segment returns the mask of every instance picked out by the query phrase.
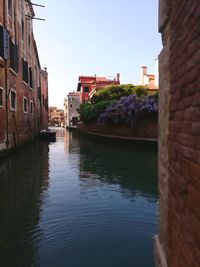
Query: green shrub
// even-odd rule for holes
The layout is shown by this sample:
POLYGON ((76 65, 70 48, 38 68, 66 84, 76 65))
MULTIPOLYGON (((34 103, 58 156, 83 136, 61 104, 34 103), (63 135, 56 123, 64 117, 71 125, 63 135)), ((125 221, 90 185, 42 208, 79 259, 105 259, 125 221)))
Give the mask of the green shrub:
POLYGON ((128 96, 133 94, 137 94, 140 98, 141 95, 147 95, 148 93, 148 87, 142 86, 135 86, 131 84, 124 84, 122 85, 114 85, 108 86, 104 88, 100 89, 95 93, 91 99, 91 103, 95 104, 101 101, 110 101, 114 100, 116 101, 120 99, 120 98, 124 96, 128 96))
POLYGON ((81 121, 88 123, 94 121, 96 121, 100 114, 104 112, 107 107, 115 102, 116 101, 102 101, 95 104, 88 103, 88 102, 81 104, 80 109, 80 117, 81 121))

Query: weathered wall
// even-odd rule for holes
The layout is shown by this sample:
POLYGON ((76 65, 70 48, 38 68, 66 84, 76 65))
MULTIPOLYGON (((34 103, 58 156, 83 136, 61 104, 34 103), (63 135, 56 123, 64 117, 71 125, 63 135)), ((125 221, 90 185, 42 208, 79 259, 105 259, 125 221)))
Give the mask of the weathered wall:
POLYGON ((200 29, 199 25, 200 17, 200 5, 199 0, 188 1, 176 0, 160 0, 160 30, 162 34, 163 44, 164 48, 160 56, 160 107, 159 130, 159 188, 160 194, 159 235, 156 239, 156 256, 157 266, 179 267, 200 266, 200 172, 200 82, 199 84, 200 76, 200 29))
POLYGON ((9 54, 9 58, 7 61, 7 68, 3 58, 0 57, 0 87, 3 87, 5 95, 6 87, 5 85, 7 84, 7 101, 4 95, 4 102, 3 107, 0 105, 0 150, 4 150, 6 148, 5 144, 7 137, 7 131, 8 133, 8 148, 11 148, 25 142, 33 139, 39 133, 40 127, 40 103, 38 91, 38 87, 40 87, 40 64, 38 56, 37 49, 33 34, 32 21, 25 16, 29 15, 34 16, 34 12, 31 4, 24 1, 12 1, 12 11, 9 10, 6 0, 0 0, 0 24, 6 29, 13 44, 10 45, 9 54), (16 93, 16 109, 11 108, 11 89, 16 93), (23 79, 23 70, 22 57, 27 63, 27 73, 28 79, 23 79), (24 108, 24 98, 27 98, 27 112, 24 108), (12 49, 13 45, 17 45, 17 49, 12 49), (7 104, 7 112, 8 116, 6 116, 6 102, 7 104), (7 76, 7 83, 5 81, 6 74, 7 76), (6 123, 8 117, 8 128, 6 123))
POLYGON ((41 120, 41 129, 44 130, 48 128, 48 75, 46 67, 45 70, 41 70, 41 76, 40 74, 41 80, 41 116, 40 114, 41 120))

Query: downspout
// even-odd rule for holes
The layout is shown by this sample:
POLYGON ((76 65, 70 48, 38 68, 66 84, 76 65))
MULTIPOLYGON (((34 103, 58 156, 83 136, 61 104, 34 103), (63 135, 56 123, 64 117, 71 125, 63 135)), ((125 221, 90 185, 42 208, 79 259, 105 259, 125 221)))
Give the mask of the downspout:
MULTIPOLYGON (((5 65, 5 99, 6 115, 6 146, 8 150, 9 146, 9 133, 8 116, 8 84, 7 80, 8 76, 8 60, 6 59, 4 59, 5 65)), ((4 0, 3 3, 3 19, 4 27, 7 28, 6 25, 7 16, 6 15, 6 0, 4 0)))

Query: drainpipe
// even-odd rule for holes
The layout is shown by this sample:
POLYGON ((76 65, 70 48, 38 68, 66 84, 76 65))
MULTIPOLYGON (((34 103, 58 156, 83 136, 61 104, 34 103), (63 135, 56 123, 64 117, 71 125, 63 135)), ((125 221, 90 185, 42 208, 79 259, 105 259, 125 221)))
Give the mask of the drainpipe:
MULTIPOLYGON (((8 64, 7 59, 4 59, 5 67, 5 99, 6 115, 6 146, 8 150, 9 146, 9 133, 8 116, 8 84, 7 80, 8 76, 8 64)), ((3 19, 4 27, 7 28, 6 25, 6 18, 7 20, 6 11, 7 11, 6 8, 6 0, 4 0, 3 3, 3 19)))

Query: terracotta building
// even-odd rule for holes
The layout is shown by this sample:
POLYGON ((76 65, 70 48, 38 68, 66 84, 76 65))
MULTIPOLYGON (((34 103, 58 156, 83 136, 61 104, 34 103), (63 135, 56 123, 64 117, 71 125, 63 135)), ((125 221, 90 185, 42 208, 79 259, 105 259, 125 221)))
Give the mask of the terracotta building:
MULTIPOLYGON (((41 68, 36 44, 33 33, 32 19, 35 15, 31 2, 23 0, 0 0, 0 150, 8 149, 23 143, 32 139, 38 134, 41 128, 41 91, 44 91, 41 87, 41 68)), ((42 86, 46 86, 44 82, 42 86)))
POLYGON ((81 103, 87 101, 89 101, 92 96, 95 92, 101 88, 108 86, 112 84, 120 84, 120 74, 117 74, 117 76, 113 78, 100 77, 94 76, 79 76, 79 80, 78 84, 77 91, 80 92, 80 101, 81 103))
POLYGON ((159 233, 156 239, 156 258, 157 266, 162 267, 200 267, 200 28, 199 24, 200 18, 200 0, 189 1, 175 0, 160 0, 159 11, 159 29, 162 34, 163 49, 159 57, 160 81, 160 92, 159 99, 160 103, 159 122, 159 190, 160 194, 159 207, 159 233))
POLYGON ((52 126, 64 126, 64 111, 63 109, 59 109, 56 107, 49 107, 49 125, 52 126))

